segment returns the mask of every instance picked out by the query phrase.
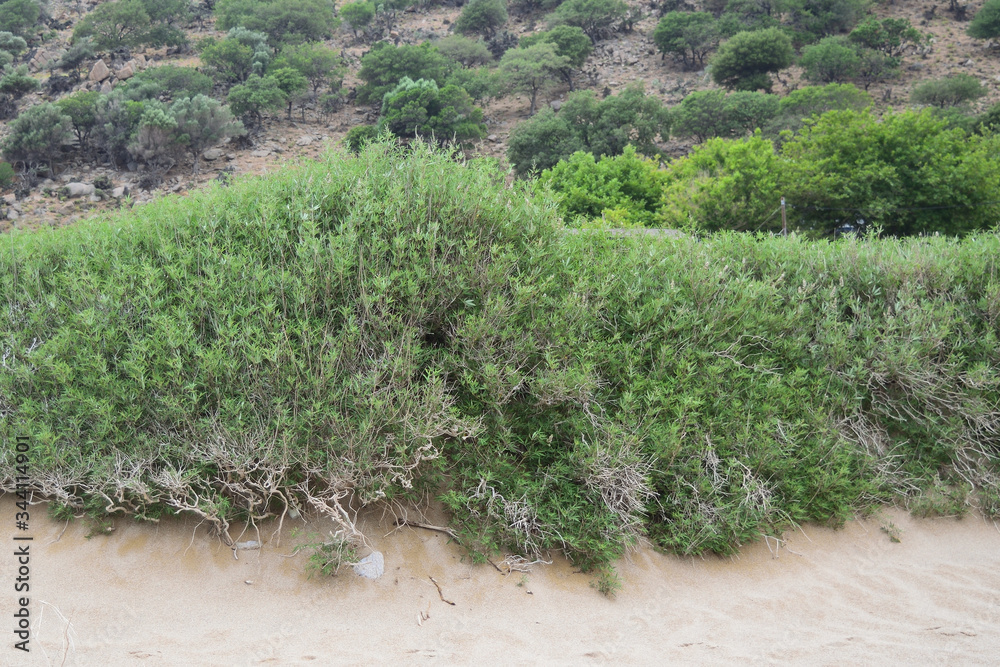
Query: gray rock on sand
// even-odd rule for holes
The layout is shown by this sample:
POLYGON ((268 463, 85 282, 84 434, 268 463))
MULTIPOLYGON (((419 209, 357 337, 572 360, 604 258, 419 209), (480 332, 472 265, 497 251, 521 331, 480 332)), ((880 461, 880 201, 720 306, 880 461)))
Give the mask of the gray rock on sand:
POLYGON ((371 554, 361 559, 358 563, 353 565, 356 575, 371 579, 376 579, 383 575, 384 571, 384 558, 382 553, 374 550, 371 554))
POLYGON ((64 189, 65 195, 69 197, 78 197, 87 196, 95 194, 95 186, 91 184, 87 184, 78 182, 71 182, 66 185, 64 189))
POLYGON ((235 543, 234 548, 238 550, 254 550, 259 549, 261 545, 258 541, 250 540, 252 541, 240 542, 235 543))

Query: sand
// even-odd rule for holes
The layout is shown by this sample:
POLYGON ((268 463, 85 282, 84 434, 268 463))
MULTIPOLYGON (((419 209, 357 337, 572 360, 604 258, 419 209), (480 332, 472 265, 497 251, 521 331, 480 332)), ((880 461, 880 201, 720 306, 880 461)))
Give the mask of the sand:
MULTIPOLYGON (((304 533, 329 531, 328 522, 286 521, 279 546, 272 527, 262 530, 263 549, 234 553, 191 520, 172 520, 153 525, 118 519, 112 534, 87 538, 87 522, 51 522, 40 504, 31 515, 31 654, 14 650, 11 630, 5 630, 0 665, 163 665, 488 664, 719 664, 723 663, 864 664, 996 664, 1000 657, 1000 530, 982 518, 915 519, 896 509, 837 530, 811 525, 787 532, 780 546, 774 539, 745 546, 738 557, 680 558, 641 548, 618 566, 624 586, 613 600, 590 587, 590 579, 559 558, 526 574, 502 575, 489 565, 475 565, 442 533, 405 527, 398 530, 369 516, 364 526, 385 558, 385 576, 367 581, 348 570, 335 578, 308 578, 303 554, 284 558, 304 536, 290 534, 296 524, 304 533), (889 520, 902 531, 897 544, 879 527, 889 520), (441 586, 444 603, 431 577, 441 586)), ((0 561, 3 617, 12 630, 14 559, 10 547, 0 561)), ((13 546, 13 498, 0 499, 0 519, 13 546)))

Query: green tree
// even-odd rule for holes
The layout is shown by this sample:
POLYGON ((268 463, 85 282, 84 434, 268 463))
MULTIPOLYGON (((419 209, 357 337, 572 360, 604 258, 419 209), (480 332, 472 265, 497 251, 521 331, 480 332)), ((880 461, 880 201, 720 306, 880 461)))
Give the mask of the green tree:
POLYGON ((156 90, 154 97, 166 93, 174 100, 212 94, 213 82, 211 78, 194 68, 171 65, 162 65, 144 70, 137 73, 127 81, 124 87, 130 89, 150 85, 156 90))
POLYGON ((769 74, 788 67, 792 63, 794 54, 790 38, 776 27, 762 31, 737 33, 733 38, 722 44, 710 63, 712 77, 715 82, 729 89, 744 90, 754 90, 763 89, 770 91, 772 84, 769 74))
POLYGON ((673 161, 666 168, 666 184, 663 194, 663 215, 668 226, 678 228, 693 228, 706 231, 729 229, 751 231, 780 229, 781 221, 774 214, 784 193, 783 187, 787 181, 786 168, 780 157, 775 154, 773 144, 757 133, 751 137, 736 139, 713 138, 694 148, 691 154, 673 161))
POLYGON ((526 93, 530 98, 529 116, 535 114, 538 93, 552 88, 561 69, 569 66, 569 58, 556 54, 556 47, 550 43, 541 43, 533 46, 508 50, 502 57, 499 67, 501 76, 505 86, 511 91, 526 93))
POLYGON ((844 37, 827 37, 815 44, 805 48, 799 64, 803 67, 805 77, 808 81, 816 83, 840 83, 854 78, 858 75, 861 64, 861 59, 856 49, 846 45, 844 37))
POLYGON ((549 17, 550 26, 565 25, 580 27, 594 43, 614 32, 615 27, 628 15, 628 6, 621 0, 564 0, 549 17))
POLYGON ((241 123, 235 119, 229 109, 207 95, 198 95, 194 97, 178 99, 171 107, 170 112, 176 123, 178 143, 188 146, 194 154, 193 173, 198 173, 201 154, 208 148, 215 145, 229 137, 240 135, 245 131, 241 123))
POLYGON ((26 65, 21 65, 15 68, 7 66, 0 77, 0 95, 8 96, 17 101, 26 94, 37 90, 40 86, 39 81, 28 74, 28 69, 26 65))
POLYGON ((452 140, 464 142, 486 136, 482 110, 474 106, 469 95, 461 88, 451 85, 439 89, 435 82, 421 79, 416 81, 404 77, 393 91, 386 94, 382 108, 379 128, 384 129, 401 138, 421 137, 425 139, 435 138, 440 144, 452 140))
POLYGON ((555 46, 557 55, 568 58, 567 66, 559 70, 559 74, 568 85, 571 92, 575 90, 572 73, 581 67, 592 52, 593 44, 580 27, 566 25, 558 25, 550 30, 526 36, 521 39, 520 46, 527 47, 540 43, 549 43, 555 46))
POLYGON ((291 115, 293 102, 304 92, 309 88, 309 80, 299 71, 291 67, 276 68, 268 74, 269 78, 273 78, 277 83, 280 90, 285 94, 287 101, 287 118, 291 121, 291 115))
POLYGON ((706 55, 715 49, 719 43, 719 34, 715 18, 707 12, 670 12, 662 17, 653 33, 653 39, 659 49, 664 56, 668 53, 680 58, 684 65, 690 67, 703 64, 706 55))
POLYGON ((670 113, 656 96, 645 94, 641 85, 631 85, 621 93, 599 100, 592 91, 579 91, 570 95, 557 114, 545 108, 535 117, 515 127, 508 140, 508 159, 521 176, 533 169, 547 169, 578 151, 590 152, 597 156, 613 156, 622 154, 626 146, 633 145, 639 153, 649 156, 658 155, 657 137, 667 138, 670 127, 670 113))
POLYGON ((92 37, 94 45, 100 51, 112 51, 123 47, 177 45, 185 43, 186 39, 183 32, 173 24, 187 18, 187 3, 183 0, 113 0, 99 5, 78 23, 73 32, 74 41, 84 37, 92 37))
POLYGON ((88 149, 90 136, 97 124, 97 106, 100 95, 97 91, 82 91, 66 96, 57 101, 56 105, 60 112, 70 118, 73 129, 76 134, 79 147, 83 150, 88 149))
POLYGON ((959 73, 938 79, 925 81, 915 86, 911 94, 911 99, 914 103, 934 106, 942 108, 959 106, 983 97, 987 91, 976 77, 963 73, 959 73))
POLYGON ((979 39, 992 39, 1000 36, 1000 0, 987 0, 975 15, 972 20, 967 30, 967 34, 972 37, 979 39))
POLYGON ((887 56, 883 52, 871 49, 860 49, 858 53, 859 60, 857 80, 861 83, 866 91, 874 84, 883 83, 899 76, 899 66, 900 62, 898 58, 887 56))
POLYGON ((434 45, 442 55, 466 68, 478 67, 490 63, 495 60, 483 40, 473 39, 459 35, 450 35, 435 42, 434 45))
POLYGON ((626 146, 621 155, 603 157, 598 161, 592 153, 579 151, 539 175, 538 188, 547 188, 556 194, 560 212, 568 222, 603 219, 604 224, 614 227, 659 227, 661 221, 659 210, 662 206, 663 190, 666 178, 657 161, 640 157, 632 146, 626 146))
POLYGON ((504 0, 471 0, 464 7, 454 25, 455 31, 461 34, 479 34, 487 38, 495 34, 508 20, 507 6, 504 0))
POLYGON ((829 111, 850 109, 859 111, 870 107, 873 101, 870 95, 851 84, 840 84, 832 83, 825 86, 808 86, 795 90, 779 100, 777 114, 765 128, 765 134, 776 135, 783 130, 798 131, 802 126, 805 119, 821 115, 829 111))
POLYGON ((682 100, 681 104, 674 108, 672 114, 672 131, 675 136, 694 136, 699 143, 713 137, 727 137, 740 134, 751 134, 756 130, 764 127, 778 114, 779 100, 777 96, 755 91, 740 91, 727 94, 719 90, 693 92, 682 100))
POLYGON ((346 71, 340 52, 319 42, 285 46, 273 64, 273 68, 291 68, 302 74, 308 81, 314 100, 320 88, 342 80, 346 71))
POLYGON ((483 67, 474 69, 461 68, 455 70, 445 79, 445 85, 455 85, 465 90, 470 96, 474 102, 480 102, 488 99, 501 97, 503 93, 503 86, 500 80, 500 74, 497 70, 483 67))
POLYGON ((42 164, 51 164, 61 153, 61 146, 72 141, 73 136, 71 119, 50 103, 42 103, 29 108, 8 124, 8 134, 0 145, 0 149, 7 160, 13 163, 20 162, 27 170, 42 164))
POLYGON ((908 45, 921 43, 925 39, 923 35, 913 27, 907 19, 888 18, 880 21, 872 16, 858 25, 849 35, 849 39, 860 46, 882 52, 889 57, 900 57, 908 45))
POLYGON ((56 66, 65 71, 69 71, 75 80, 79 80, 80 76, 80 66, 89 60, 95 57, 96 53, 92 38, 88 37, 82 37, 73 41, 66 51, 57 62, 56 66))
POLYGON ((804 38, 813 40, 846 32, 852 29, 864 15, 871 4, 871 0, 803 0, 789 5, 788 19, 792 27, 804 34, 804 38))
POLYGON ((28 29, 36 25, 41 14, 40 3, 36 0, 7 0, 0 3, 0 25, 4 30, 22 37, 28 29))
POLYGON ((176 158, 181 146, 176 121, 169 109, 158 103, 150 103, 145 106, 136 131, 128 145, 128 151, 132 158, 146 164, 157 177, 171 168, 176 162, 176 158))
POLYGON ((0 31, 0 51, 7 53, 14 57, 18 56, 27 49, 27 43, 23 38, 6 31, 0 31))
POLYGON ((339 24, 334 12, 334 3, 330 0, 219 0, 215 7, 218 27, 226 30, 238 27, 267 34, 271 43, 277 45, 288 43, 318 42, 330 37, 339 24))
POLYGON ((356 154, 360 152, 365 146, 378 138, 379 134, 377 126, 373 125, 358 125, 351 128, 344 137, 344 143, 351 152, 356 154))
POLYGON ((441 86, 454 65, 427 41, 419 46, 406 45, 396 46, 380 41, 361 60, 361 68, 358 75, 365 83, 357 89, 357 101, 361 104, 380 102, 386 93, 394 89, 398 82, 404 78, 433 80, 441 86))
POLYGON ((530 120, 516 125, 508 136, 508 160, 520 176, 526 176, 534 170, 541 170, 553 167, 561 160, 586 148, 581 138, 564 116, 555 112, 550 108, 544 108, 530 120))
POLYGON ((339 11, 339 15, 343 21, 347 23, 357 39, 359 30, 362 31, 370 25, 375 15, 375 6, 373 2, 362 1, 348 3, 342 6, 339 11))
POLYGON ((1000 205, 994 201, 1000 188, 1000 165, 995 159, 1000 143, 997 137, 968 136, 961 128, 948 129, 946 121, 937 117, 933 110, 889 112, 879 116, 870 111, 833 111, 807 123, 798 136, 784 144, 782 152, 790 168, 789 193, 806 226, 831 229, 835 219, 856 215, 881 226, 890 235, 910 235, 925 231, 958 234, 995 225, 1000 213, 1000 205))
POLYGON ((230 90, 227 101, 232 113, 241 118, 245 126, 252 127, 259 127, 263 120, 262 113, 267 110, 274 110, 283 108, 288 101, 288 97, 274 77, 270 76, 262 77, 253 73, 243 84, 236 85, 230 90))
POLYGON ((272 59, 272 51, 267 41, 267 35, 262 32, 252 31, 242 27, 231 28, 225 40, 217 41, 212 37, 200 43, 202 62, 213 69, 220 80, 227 84, 244 83, 251 74, 263 75, 272 59))

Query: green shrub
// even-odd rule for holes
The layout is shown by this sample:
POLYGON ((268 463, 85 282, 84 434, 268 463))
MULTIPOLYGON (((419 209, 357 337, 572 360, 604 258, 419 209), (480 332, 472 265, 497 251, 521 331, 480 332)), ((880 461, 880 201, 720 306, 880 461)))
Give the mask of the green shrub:
POLYGON ((460 34, 479 34, 486 38, 488 38, 497 32, 508 20, 508 15, 505 0, 471 0, 463 8, 458 18, 454 24, 455 31, 460 34))
POLYGON ((11 162, 19 162, 30 168, 45 164, 50 165, 61 153, 61 146, 72 141, 72 123, 70 117, 64 114, 52 103, 42 103, 29 108, 8 124, 8 134, 0 145, 4 157, 11 162))
POLYGON ((188 3, 184 0, 115 0, 100 4, 77 23, 73 33, 73 41, 90 36, 96 49, 103 51, 111 51, 124 47, 179 45, 186 42, 185 34, 174 24, 186 19, 188 15, 188 3))
POLYGON ((559 73, 571 65, 568 57, 558 55, 554 43, 542 42, 532 46, 513 48, 504 53, 498 66, 502 84, 508 91, 528 94, 530 100, 529 116, 533 116, 536 110, 538 94, 552 89, 557 83, 559 73))
POLYGON ((602 230, 564 234, 551 201, 514 182, 497 163, 375 143, 353 158, 339 156, 176 198, 165 198, 121 215, 39 233, 13 233, 0 257, 0 294, 11 316, 0 319, 5 358, 0 373, 6 416, 0 423, 0 487, 16 490, 16 434, 31 437, 32 493, 59 498, 58 512, 146 516, 181 510, 205 521, 229 544, 233 522, 264 520, 290 508, 315 508, 339 524, 341 539, 318 545, 317 566, 333 568, 362 541, 347 507, 416 502, 430 494, 441 498, 460 543, 475 553, 564 554, 610 592, 616 586, 610 564, 641 537, 682 554, 733 553, 743 544, 807 520, 838 524, 880 502, 910 499, 916 508, 995 507, 1000 458, 994 446, 1000 388, 1000 291, 996 269, 1000 237, 844 240, 833 243, 726 233, 706 237, 610 236, 602 230))
POLYGON ((245 83, 252 74, 260 76, 264 74, 272 58, 272 51, 267 41, 267 35, 262 32, 254 32, 241 27, 230 29, 226 38, 220 41, 210 38, 201 42, 201 61, 213 70, 218 79, 227 84, 245 83))
POLYGON ((344 143, 351 152, 357 154, 368 144, 377 139, 379 135, 378 127, 374 125, 358 125, 351 128, 346 134, 344 138, 344 143))
POLYGON ((1000 37, 1000 0, 987 0, 977 12, 970 23, 967 32, 969 36, 980 39, 989 39, 1000 37))
POLYGON ((715 19, 707 12, 669 12, 661 18, 653 34, 653 39, 659 50, 665 55, 669 53, 680 58, 685 65, 691 67, 703 65, 706 56, 718 46, 719 34, 715 19))
POLYGON ((239 27, 266 34, 271 44, 278 45, 290 43, 318 42, 330 37, 339 24, 339 19, 335 16, 333 3, 326 0, 219 0, 214 7, 218 28, 228 30, 239 27))
POLYGON ((907 19, 888 18, 880 21, 871 16, 850 32, 849 40, 863 47, 879 51, 890 57, 901 57, 906 47, 912 44, 919 44, 924 40, 924 36, 912 26, 907 19))
POLYGON ((244 84, 234 86, 227 97, 227 102, 233 114, 240 118, 245 125, 251 127, 259 127, 263 120, 263 111, 282 109, 288 102, 289 96, 282 88, 278 79, 270 75, 263 77, 253 74, 247 80, 244 84))
POLYGON ((773 215, 784 193, 782 187, 787 181, 782 161, 775 153, 772 143, 757 134, 752 137, 736 140, 712 139, 695 147, 691 154, 670 163, 666 171, 667 185, 663 194, 664 206, 663 215, 667 226, 710 231, 725 229, 748 231, 765 231, 781 229, 781 220, 773 215))
POLYGON ((713 137, 726 137, 743 134, 751 134, 757 129, 767 126, 777 113, 779 106, 779 96, 764 93, 741 91, 727 94, 721 90, 696 91, 688 95, 672 111, 672 132, 674 136, 688 137, 693 136, 699 143, 713 137))
POLYGON ((579 27, 564 25, 558 25, 550 30, 538 33, 534 33, 521 38, 519 46, 528 47, 542 43, 551 43, 555 48, 556 55, 567 59, 566 65, 557 71, 573 92, 574 88, 572 71, 581 67, 594 49, 591 41, 579 27))
POLYGON ((442 55, 466 68, 472 68, 488 64, 494 60, 492 54, 482 40, 473 39, 459 35, 450 35, 435 42, 434 45, 442 55))
POLYGON ((403 78, 432 80, 439 85, 443 84, 453 64, 434 47, 426 42, 418 46, 407 45, 395 46, 385 42, 381 42, 374 45, 371 50, 361 59, 361 68, 357 76, 366 83, 357 88, 357 101, 361 104, 380 103, 385 94, 391 91, 403 78))
POLYGON ((15 176, 15 172, 11 164, 4 162, 0 162, 0 188, 6 188, 10 186, 15 176))
POLYGON ((934 106, 942 108, 962 105, 980 98, 986 94, 986 90, 976 77, 963 73, 959 73, 939 79, 924 81, 914 87, 911 93, 911 99, 914 103, 934 106))
POLYGON ((717 52, 711 60, 710 69, 713 80, 720 85, 730 89, 752 91, 762 89, 770 93, 772 82, 769 74, 785 68, 792 64, 794 54, 790 38, 776 27, 760 31, 738 33, 720 46, 717 52))
POLYGON ((174 99, 190 98, 199 95, 211 95, 213 88, 213 82, 211 78, 194 68, 169 65, 157 66, 138 72, 125 83, 126 88, 135 88, 151 84, 174 99))
POLYGON ((383 103, 379 127, 402 139, 422 138, 426 141, 445 143, 451 141, 462 143, 485 136, 486 130, 481 109, 474 107, 468 93, 453 84, 439 89, 436 83, 420 79, 416 81, 404 77, 393 91, 386 94, 383 103))
POLYGON ((779 99, 777 115, 764 127, 765 134, 776 135, 783 130, 798 131, 802 126, 805 119, 821 115, 829 111, 849 109, 859 111, 872 106, 872 99, 870 95, 851 84, 842 84, 832 83, 825 86, 808 86, 798 89, 779 99))
POLYGON ((821 84, 840 83, 853 79, 858 75, 861 61, 856 49, 846 44, 843 37, 828 37, 823 39, 816 44, 805 48, 799 63, 803 68, 805 77, 808 81, 821 84))
POLYGON ((370 25, 375 15, 375 7, 374 3, 365 1, 358 1, 345 4, 339 9, 339 15, 342 20, 348 24, 356 39, 358 36, 358 31, 363 30, 370 25))
POLYGON ((849 32, 866 13, 872 4, 871 0, 804 0, 790 5, 788 17, 793 28, 801 33, 805 41, 813 41, 826 37, 849 32))
POLYGON ((670 114, 655 95, 646 95, 641 86, 632 85, 620 93, 600 100, 590 91, 579 91, 570 95, 557 114, 546 108, 534 118, 515 127, 508 139, 508 159, 519 175, 524 175, 533 169, 547 169, 578 151, 590 152, 597 156, 619 156, 627 145, 633 145, 640 154, 654 157, 658 152, 656 141, 658 137, 666 138, 670 131, 670 114))
POLYGON ((559 203, 559 210, 569 224, 587 226, 599 219, 598 226, 619 227, 658 227, 663 222, 657 211, 661 208, 665 176, 656 161, 639 157, 633 147, 627 146, 621 155, 596 160, 592 153, 578 152, 541 173, 538 180, 539 187, 552 189, 559 203))
POLYGON ((0 5, 0 26, 3 26, 4 30, 18 36, 26 35, 31 27, 36 25, 41 14, 41 8, 39 0, 4 0, 0 5))
POLYGON ((994 201, 1000 185, 1000 166, 994 158, 1000 148, 1000 137, 967 136, 961 128, 947 129, 947 122, 928 109, 885 114, 880 117, 869 111, 833 111, 807 123, 798 136, 783 145, 783 154, 791 171, 789 193, 793 193, 803 224, 831 227, 833 219, 856 216, 883 227, 887 234, 908 235, 923 233, 961 234, 992 227, 1000 215, 1000 205, 994 201))
POLYGON ((628 15, 628 6, 621 0, 564 0, 549 17, 550 28, 559 25, 565 25, 579 27, 595 43, 613 33, 617 26, 628 15))

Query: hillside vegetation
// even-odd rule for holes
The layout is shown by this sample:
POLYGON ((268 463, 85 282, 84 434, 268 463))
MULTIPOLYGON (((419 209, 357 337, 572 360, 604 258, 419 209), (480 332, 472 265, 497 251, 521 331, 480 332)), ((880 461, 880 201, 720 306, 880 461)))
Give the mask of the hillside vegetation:
POLYGON ((265 177, 246 179, 57 230, 5 235, 0 253, 1 295, 7 316, 0 323, 0 479, 5 490, 15 488, 14 435, 31 436, 30 483, 57 515, 134 516, 151 521, 177 510, 201 515, 227 543, 232 524, 281 515, 290 508, 326 513, 342 530, 318 552, 330 567, 352 558, 363 541, 353 518, 360 507, 380 502, 391 510, 431 495, 441 499, 463 544, 479 555, 504 550, 530 558, 554 549, 599 575, 604 591, 616 586, 610 564, 641 536, 678 554, 730 553, 742 544, 804 520, 836 523, 883 502, 902 502, 920 513, 961 514, 974 505, 991 517, 1000 512, 1000 293, 998 236, 815 241, 724 232, 707 238, 567 232, 550 197, 534 194, 493 161, 464 161, 424 146, 374 142, 355 156, 337 154, 265 177))
MULTIPOLYGON (((37 0, 0 1, 0 153, 0 187, 5 189, 1 218, 6 228, 68 223, 96 210, 122 207, 240 173, 263 173, 293 156, 319 156, 327 143, 343 140, 355 148, 381 133, 458 145, 469 155, 503 157, 523 179, 572 160, 576 151, 614 159, 629 145, 673 173, 662 196, 634 211, 613 192, 611 207, 588 202, 585 222, 750 229, 769 228, 756 214, 738 224, 699 205, 701 193, 736 197, 724 203, 737 210, 749 205, 712 164, 672 169, 672 164, 713 139, 745 143, 759 130, 772 150, 733 148, 768 164, 763 184, 769 213, 784 195, 792 207, 791 226, 818 234, 875 224, 892 233, 957 233, 988 228, 998 220, 989 161, 999 117, 997 77, 998 0, 937 7, 906 1, 879 4, 864 0, 721 1, 523 0, 336 2, 329 0, 126 0, 41 3, 37 0), (968 142, 976 177, 941 158, 910 183, 911 155, 894 160, 891 146, 873 161, 863 155, 865 178, 846 182, 840 178, 853 157, 832 144, 813 152, 814 165, 778 175, 789 139, 817 140, 814 121, 845 110, 866 113, 854 126, 867 133, 885 113, 900 120, 919 113, 926 130, 941 137, 922 148, 937 155, 968 142), (929 215, 895 224, 916 191, 923 211, 948 211, 966 222, 949 226, 929 215)), ((697 159, 729 152, 716 144, 697 159)))

